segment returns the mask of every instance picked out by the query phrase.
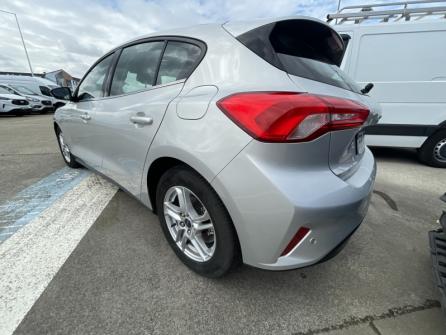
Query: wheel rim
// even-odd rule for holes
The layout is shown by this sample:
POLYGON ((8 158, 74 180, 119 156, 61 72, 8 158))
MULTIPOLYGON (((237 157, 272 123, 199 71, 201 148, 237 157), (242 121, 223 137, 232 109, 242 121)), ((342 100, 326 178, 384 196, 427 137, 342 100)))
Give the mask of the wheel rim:
POLYGON ((446 162, 446 138, 441 140, 435 145, 434 150, 434 155, 436 159, 442 162, 446 162))
POLYGON ((206 262, 213 256, 216 246, 216 239, 214 226, 208 211, 201 201, 192 191, 185 187, 181 186, 174 186, 169 188, 165 195, 163 205, 164 215, 168 229, 175 243, 184 254, 191 259, 198 262, 206 262))
POLYGON ((58 138, 59 136, 59 141, 63 157, 68 163, 72 160, 71 159, 70 151, 67 145, 65 144, 64 139, 62 133, 63 132, 60 132, 58 138))

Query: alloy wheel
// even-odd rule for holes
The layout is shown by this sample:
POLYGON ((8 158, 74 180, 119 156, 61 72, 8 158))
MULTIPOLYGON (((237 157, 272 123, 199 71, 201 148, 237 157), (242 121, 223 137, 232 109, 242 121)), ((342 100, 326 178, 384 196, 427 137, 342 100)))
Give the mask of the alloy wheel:
POLYGON ((176 244, 183 253, 194 261, 201 262, 205 262, 211 259, 215 251, 216 245, 216 239, 214 226, 208 211, 201 201, 192 191, 185 187, 181 186, 173 186, 167 190, 164 198, 163 207, 166 224, 171 235, 176 244))
POLYGON ((61 131, 58 136, 61 149, 63 156, 68 163, 70 163, 71 159, 70 151, 64 140, 62 133, 61 131))

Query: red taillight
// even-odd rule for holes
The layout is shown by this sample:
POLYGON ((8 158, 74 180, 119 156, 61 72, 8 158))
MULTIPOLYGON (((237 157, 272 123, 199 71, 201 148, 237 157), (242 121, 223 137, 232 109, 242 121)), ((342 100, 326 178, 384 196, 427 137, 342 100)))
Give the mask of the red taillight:
POLYGON ((289 243, 282 253, 281 256, 284 256, 291 252, 300 241, 302 241, 305 236, 309 233, 310 229, 306 227, 301 227, 294 236, 289 243))
POLYGON ((250 93, 240 93, 229 96, 218 101, 217 105, 226 115, 255 139, 266 142, 299 142, 312 140, 330 131, 359 127, 366 121, 369 114, 368 108, 352 100, 327 96, 290 92, 254 92, 250 93))

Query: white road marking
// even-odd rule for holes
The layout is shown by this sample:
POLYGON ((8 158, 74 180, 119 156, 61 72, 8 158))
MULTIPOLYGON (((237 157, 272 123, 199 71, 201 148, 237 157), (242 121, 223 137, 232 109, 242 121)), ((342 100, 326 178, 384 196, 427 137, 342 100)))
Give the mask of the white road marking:
POLYGON ((0 246, 0 335, 12 334, 17 327, 83 237, 112 198, 116 192, 118 188, 93 173, 60 198, 51 206, 5 241, 0 246))
POLYGON ((26 188, 17 194, 11 199, 0 205, 0 244, 25 225, 33 220, 46 209, 91 173, 85 169, 73 169, 65 167, 40 180, 36 183, 26 188))

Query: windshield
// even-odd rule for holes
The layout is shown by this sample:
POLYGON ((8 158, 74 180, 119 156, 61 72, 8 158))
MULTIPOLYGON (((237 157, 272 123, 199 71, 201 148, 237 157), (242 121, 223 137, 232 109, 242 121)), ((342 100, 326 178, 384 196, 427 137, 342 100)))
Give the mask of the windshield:
POLYGON ((5 88, 4 87, 0 87, 0 94, 11 94, 11 92, 10 92, 5 88))
POLYGON ((15 85, 11 85, 11 87, 12 87, 21 93, 26 94, 36 95, 38 94, 34 92, 28 88, 24 86, 15 85))
POLYGON ((9 92, 7 93, 14 94, 18 94, 18 92, 11 88, 7 86, 1 85, 0 88, 4 89, 5 90, 9 92))

